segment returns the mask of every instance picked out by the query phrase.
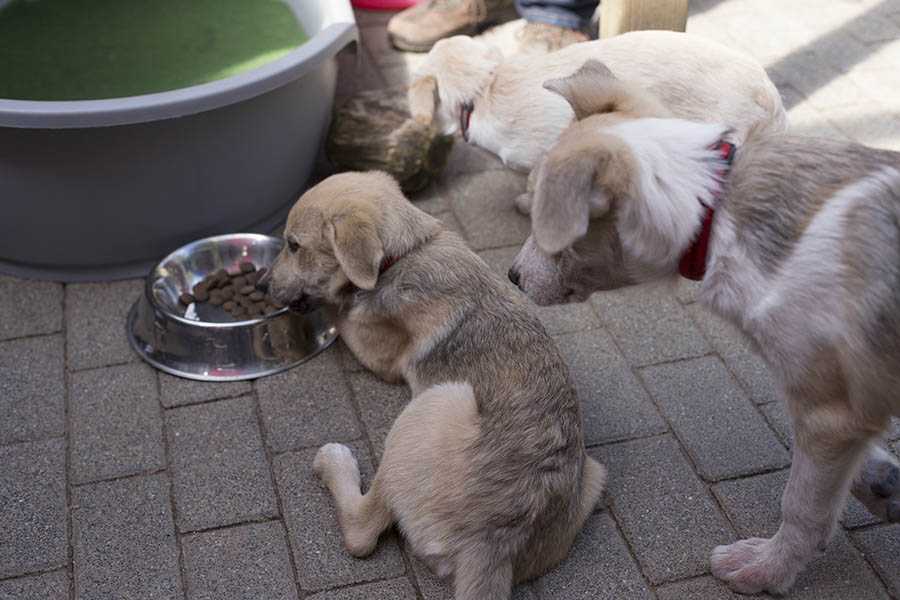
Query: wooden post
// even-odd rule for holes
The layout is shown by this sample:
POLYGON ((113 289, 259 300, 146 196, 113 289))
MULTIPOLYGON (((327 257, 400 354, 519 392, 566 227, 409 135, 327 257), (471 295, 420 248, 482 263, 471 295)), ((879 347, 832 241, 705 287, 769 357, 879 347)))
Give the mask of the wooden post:
POLYGON ((652 29, 661 30, 685 31, 688 12, 688 0, 601 0, 600 37, 605 38, 631 31, 652 29))

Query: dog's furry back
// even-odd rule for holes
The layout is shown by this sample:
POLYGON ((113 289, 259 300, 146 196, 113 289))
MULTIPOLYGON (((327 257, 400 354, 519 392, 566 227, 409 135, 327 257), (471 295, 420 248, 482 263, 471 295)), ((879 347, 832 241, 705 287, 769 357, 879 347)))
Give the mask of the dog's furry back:
POLYGON ((446 383, 469 382, 477 404, 480 434, 470 445, 468 455, 473 475, 467 482, 466 489, 457 493, 454 509, 467 516, 469 530, 459 531, 458 542, 470 543, 473 536, 490 535, 495 543, 502 542, 518 560, 515 566, 516 580, 532 576, 531 561, 542 562, 552 547, 561 541, 546 535, 560 528, 560 524, 582 522, 580 501, 584 455, 580 408, 564 362, 553 340, 520 298, 451 232, 443 231, 425 248, 406 257, 403 271, 393 280, 388 270, 383 283, 367 302, 380 304, 391 312, 401 311, 404 304, 434 301, 435 297, 453 307, 452 323, 426 354, 416 358, 409 371, 415 372, 414 391, 446 383))
POLYGON ((498 154, 513 167, 530 168, 546 152, 572 120, 572 110, 562 97, 542 88, 545 81, 570 75, 589 60, 597 60, 609 68, 616 77, 650 92, 676 117, 690 120, 725 123, 733 129, 735 142, 741 143, 751 128, 769 132, 784 131, 787 121, 780 94, 761 66, 745 54, 699 37, 675 32, 640 31, 593 42, 576 44, 538 58, 525 57, 506 60, 495 70, 496 75, 485 95, 489 114, 495 114, 493 125, 501 135, 496 139, 477 139, 477 131, 473 131, 473 140, 498 154))

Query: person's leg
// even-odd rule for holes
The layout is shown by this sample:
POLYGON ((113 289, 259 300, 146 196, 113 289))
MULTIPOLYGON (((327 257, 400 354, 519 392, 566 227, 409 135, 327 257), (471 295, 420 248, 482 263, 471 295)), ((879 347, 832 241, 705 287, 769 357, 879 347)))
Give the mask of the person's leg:
POLYGON ((489 25, 497 22, 508 13, 512 16, 513 0, 425 0, 420 3, 395 15, 389 22, 387 28, 389 38, 394 46, 401 50, 417 52, 427 52, 438 40, 458 34, 472 35, 489 25))
POLYGON ((516 0, 515 5, 520 16, 532 23, 539 23, 575 30, 586 30, 591 18, 599 4, 599 0, 516 0))
POLYGON ((516 0, 516 10, 528 22, 518 35, 522 49, 526 51, 548 52, 576 43, 589 40, 588 25, 599 3, 597 0, 516 0))

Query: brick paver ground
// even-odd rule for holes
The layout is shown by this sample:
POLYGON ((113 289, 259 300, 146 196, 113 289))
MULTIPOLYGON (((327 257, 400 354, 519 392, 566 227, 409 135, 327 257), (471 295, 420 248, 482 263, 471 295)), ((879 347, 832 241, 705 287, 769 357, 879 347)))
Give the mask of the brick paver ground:
MULTIPOLYGON (((123 336, 124 315, 140 289, 140 281, 71 285, 0 278, 0 600, 174 599, 444 600, 452 595, 413 557, 397 534, 385 535, 371 559, 356 560, 343 551, 331 500, 310 469, 316 446, 329 440, 349 443, 360 458, 364 479, 370 479, 390 423, 409 398, 405 388, 375 381, 339 343, 313 361, 290 372, 251 383, 200 384, 160 374, 138 362, 123 336)), ((789 466, 790 428, 768 370, 738 335, 695 303, 693 285, 647 287, 595 295, 588 303, 537 310, 569 362, 582 400, 590 453, 608 464, 610 492, 577 539, 572 555, 556 570, 516 590, 516 600, 610 599, 713 600, 737 598, 709 576, 708 553, 713 546, 744 535, 770 533, 777 523, 779 499, 789 466)), ((688 30, 745 50, 763 63, 783 94, 794 130, 900 150, 900 0, 692 0, 688 30)), ((488 263, 503 273, 529 228, 511 204, 525 181, 485 153, 458 142, 444 177, 412 200, 461 233, 488 263)), ((842 600, 900 598, 900 526, 879 524, 853 501, 826 555, 812 564, 789 597, 842 600)), ((362 41, 357 55, 342 56, 339 95, 404 82, 421 57, 393 51, 386 42, 384 14, 359 12, 362 41)), ((890 433, 892 450, 900 452, 900 423, 890 433)))

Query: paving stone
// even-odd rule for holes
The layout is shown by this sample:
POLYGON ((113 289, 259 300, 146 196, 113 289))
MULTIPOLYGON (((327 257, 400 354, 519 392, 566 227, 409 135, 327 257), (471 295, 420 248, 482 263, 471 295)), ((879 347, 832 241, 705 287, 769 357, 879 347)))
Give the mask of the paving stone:
POLYGON ((349 373, 360 372, 368 372, 365 366, 362 365, 346 345, 341 338, 338 338, 331 349, 322 354, 335 354, 336 358, 342 370, 349 373))
POLYGON ((315 594, 307 597, 307 600, 417 600, 416 592, 409 580, 404 577, 390 580, 356 586, 315 594))
POLYGON ((900 28, 893 20, 886 18, 886 14, 874 14, 866 13, 851 21, 847 26, 851 34, 865 44, 876 44, 882 42, 889 42, 900 38, 900 28))
POLYGON ((761 405, 760 408, 769 424, 775 432, 779 439, 787 448, 791 448, 793 439, 790 421, 785 403, 781 401, 778 401, 767 404, 761 405))
MULTIPOLYGON (((805 572, 800 574, 791 592, 791 598, 800 598, 804 600, 888 598, 871 569, 850 543, 846 534, 839 529, 822 557, 813 561, 805 572)), ((787 479, 787 470, 734 481, 723 482, 714 486, 714 490, 726 512, 740 532, 739 537, 769 537, 777 531, 780 521, 781 494, 787 479)))
MULTIPOLYGON (((448 158, 447 166, 442 174, 441 179, 445 186, 449 186, 451 189, 457 178, 463 175, 506 169, 499 157, 487 150, 466 142, 461 136, 457 136, 452 150, 448 158)), ((453 195, 449 199, 453 202, 453 195)))
MULTIPOLYGON (((420 560, 413 555, 411 550, 407 544, 407 553, 411 558, 412 571, 422 595, 423 600, 454 600, 452 578, 440 579, 420 560)), ((511 600, 537 600, 538 596, 533 588, 532 584, 526 583, 514 587, 511 600)))
POLYGON ((848 529, 854 529, 876 524, 882 521, 870 513, 861 502, 851 495, 850 495, 846 506, 840 521, 843 526, 848 529))
MULTIPOLYGON (((275 458, 274 467, 292 550, 301 588, 307 591, 317 591, 336 586, 367 582, 403 575, 405 568, 395 536, 392 532, 383 534, 373 555, 363 560, 351 557, 344 549, 331 495, 314 474, 312 466, 316 448, 302 451, 286 453, 275 458)), ((368 453, 360 443, 349 444, 360 465, 364 489, 368 487, 373 474, 372 464, 368 453)))
POLYGON ((170 456, 177 525, 181 532, 227 525, 254 519, 276 516, 278 512, 270 472, 260 434, 252 399, 246 397, 166 411, 166 427, 170 456))
POLYGON ((0 600, 69 600, 69 580, 65 571, 55 571, 38 575, 0 581, 0 600))
POLYGON ((735 480, 721 482, 713 485, 712 489, 737 529, 738 533, 741 537, 769 537, 776 532, 780 523, 781 508, 780 502, 788 479, 789 469, 735 480))
POLYGON ((750 340, 735 327, 703 306, 696 303, 686 309, 712 346, 738 380, 754 402, 762 404, 781 400, 778 383, 761 356, 755 352, 750 340))
MULTIPOLYGON (((710 576, 705 576, 699 578, 691 579, 670 584, 658 588, 657 593, 658 600, 744 600, 748 597, 732 592, 725 584, 710 576)), ((767 594, 752 596, 758 598, 773 598, 767 594)))
POLYGON ((591 516, 578 536, 568 557, 555 569, 538 580, 536 586, 542 598, 557 600, 593 600, 597 598, 607 598, 635 600, 654 597, 608 513, 602 511, 591 516))
POLYGON ((57 283, 26 280, 0 276, 0 340, 18 337, 45 334, 62 330, 63 314, 62 308, 63 286, 57 283))
POLYGON ((524 243, 530 231, 530 222, 528 218, 518 213, 514 205, 514 198, 524 191, 526 176, 507 170, 483 172, 456 177, 446 189, 451 205, 465 232, 465 236, 471 247, 476 250, 514 245, 524 243))
POLYGON ((51 335, 0 342, 0 440, 0 444, 5 444, 63 435, 65 426, 64 347, 62 335, 51 335))
POLYGON ((179 571, 175 529, 170 507, 169 486, 165 476, 161 474, 144 477, 136 477, 75 487, 72 512, 74 544, 75 582, 79 600, 106 600, 113 598, 173 600, 182 598, 182 584, 179 571))
POLYGON ((746 475, 789 465, 790 457, 773 433, 717 357, 705 357, 686 361, 648 367, 641 372, 650 392, 655 398, 696 465, 699 473, 706 481, 746 475))
POLYGON ((37 442, 32 442, 0 447, 0 548, 0 578, 65 566, 67 559, 66 483, 65 472, 65 443, 61 438, 37 442))
POLYGON ((384 427, 390 427, 411 399, 411 392, 406 384, 389 384, 380 380, 373 374, 368 372, 349 374, 350 385, 357 403, 363 423, 369 432, 384 427))
POLYGON ((891 111, 878 110, 877 105, 869 104, 875 108, 867 112, 860 111, 858 107, 850 106, 837 107, 823 113, 835 126, 856 142, 874 147, 892 150, 900 150, 900 106, 891 111))
MULTIPOLYGON (((542 322, 548 333, 552 334, 569 333, 597 328, 601 326, 598 318, 589 302, 578 303, 541 307, 527 301, 530 308, 542 322)), ((479 255, 512 289, 516 289, 508 279, 507 273, 520 246, 516 246, 482 251, 479 255)))
POLYGON ((602 323, 607 327, 631 365, 640 366, 703 355, 709 353, 711 349, 683 308, 663 285, 645 285, 625 288, 619 290, 594 294, 591 301, 602 323))
POLYGON ((458 234, 463 240, 467 240, 466 233, 459 220, 452 211, 437 213, 433 215, 436 218, 448 229, 458 234))
POLYGON ((900 554, 900 524, 887 524, 862 531, 854 532, 851 535, 859 548, 868 560, 875 568, 888 586, 889 590, 894 597, 900 597, 900 571, 897 567, 897 561, 900 554))
POLYGON ((664 432, 669 429, 649 397, 614 346, 608 334, 602 328, 573 334, 554 336, 569 370, 580 400, 585 431, 585 441, 588 445, 652 435, 664 432))
POLYGON ((273 451, 280 452, 290 449, 317 446, 324 443, 354 440, 361 436, 361 431, 357 423, 350 400, 350 391, 344 375, 340 370, 336 353, 321 353, 311 360, 291 370, 259 380, 256 384, 257 393, 268 445, 273 451))
POLYGON ((69 369, 76 370, 135 361, 138 357, 130 348, 124 331, 128 312, 143 290, 144 280, 130 280, 121 282, 98 284, 74 284, 67 286, 66 295, 67 347, 69 369))
POLYGON ((702 282, 679 278, 675 285, 675 297, 683 304, 691 304, 697 301, 697 296, 702 282))
POLYGON ((590 453, 603 462, 609 470, 608 495, 614 513, 647 578, 655 584, 707 573, 709 553, 714 546, 731 541, 734 536, 727 522, 690 466, 673 438, 667 435, 654 438, 629 441, 593 449, 590 453))
POLYGON ((433 181, 429 186, 424 189, 409 195, 408 196, 413 205, 423 211, 433 215, 449 211, 450 207, 446 194, 443 188, 433 181))
POLYGON ((71 377, 70 413, 72 428, 70 433, 71 455, 71 476, 74 484, 150 471, 166 467, 162 440, 162 428, 155 375, 151 367, 141 364, 110 367, 74 373, 71 377))
POLYGON ((293 600, 298 598, 282 522, 276 521, 233 527, 185 536, 182 540, 188 600, 293 600))
POLYGON ((175 407, 224 398, 235 397, 250 393, 252 389, 250 383, 246 381, 228 382, 204 382, 177 377, 160 372, 159 376, 160 390, 160 402, 167 408, 175 407))

